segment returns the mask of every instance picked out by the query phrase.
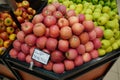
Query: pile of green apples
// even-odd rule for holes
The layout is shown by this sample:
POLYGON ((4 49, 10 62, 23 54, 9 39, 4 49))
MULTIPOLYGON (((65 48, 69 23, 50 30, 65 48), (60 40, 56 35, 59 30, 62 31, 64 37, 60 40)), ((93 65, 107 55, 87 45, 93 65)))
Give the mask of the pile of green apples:
POLYGON ((104 35, 101 39, 102 47, 98 49, 99 53, 99 56, 102 56, 110 52, 119 48, 120 46, 120 37, 119 22, 119 18, 117 6, 116 0, 48 0, 48 4, 53 2, 57 2, 57 1, 66 6, 67 10, 75 10, 75 11, 77 15, 80 14, 84 14, 86 19, 86 20, 90 20, 94 21, 95 26, 98 27, 98 26, 103 29, 104 33, 104 35))

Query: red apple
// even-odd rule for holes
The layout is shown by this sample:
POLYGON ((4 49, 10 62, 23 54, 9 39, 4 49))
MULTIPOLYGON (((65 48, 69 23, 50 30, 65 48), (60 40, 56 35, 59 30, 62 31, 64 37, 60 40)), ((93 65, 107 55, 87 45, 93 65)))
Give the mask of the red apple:
POLYGON ((85 15, 84 14, 80 14, 78 15, 79 19, 79 21, 81 24, 84 20, 85 22, 85 15))
POLYGON ((83 64, 83 59, 81 55, 80 55, 76 57, 74 61, 75 66, 79 66, 83 64))
POLYGON ((32 57, 31 55, 27 55, 26 58, 26 62, 28 63, 33 62, 32 57))
POLYGON ((30 46, 34 46, 36 42, 37 37, 33 34, 28 34, 25 38, 25 43, 30 46))
POLYGON ((30 52, 29 52, 32 57, 34 51, 36 47, 37 46, 32 46, 34 47, 30 47, 30 52))
POLYGON ((70 60, 74 60, 78 55, 78 53, 76 49, 69 49, 65 54, 66 58, 70 60))
POLYGON ((96 37, 98 38, 102 38, 103 37, 103 33, 104 33, 102 29, 99 27, 95 27, 95 29, 94 29, 96 33, 96 37))
POLYGON ((23 31, 19 31, 17 34, 17 36, 16 36, 18 40, 22 43, 24 42, 25 34, 23 31))
POLYGON ((84 62, 89 62, 91 60, 91 56, 90 53, 84 53, 82 56, 84 62))
POLYGON ((49 11, 55 12, 56 11, 56 7, 52 4, 50 4, 46 6, 46 9, 51 10, 49 11))
POLYGON ((56 11, 52 13, 54 14, 53 15, 58 19, 63 17, 63 15, 60 11, 56 11))
POLYGON ((50 33, 50 29, 48 28, 46 28, 45 36, 48 37, 50 36, 49 31, 50 33))
POLYGON ((78 53, 80 54, 84 54, 86 50, 85 51, 85 46, 82 44, 80 44, 77 48, 78 53))
POLYGON ((75 23, 79 23, 79 18, 76 16, 72 16, 68 18, 70 26, 71 26, 75 23))
POLYGON ((22 50, 21 49, 21 42, 20 42, 16 39, 13 43, 14 50, 15 49, 18 51, 22 50))
POLYGON ((36 46, 40 49, 44 49, 47 41, 47 38, 44 36, 37 38, 36 42, 36 46))
POLYGON ((80 41, 78 36, 73 35, 69 40, 70 47, 72 48, 76 48, 80 45, 80 41))
POLYGON ((93 40, 94 47, 95 49, 99 49, 100 48, 102 44, 99 38, 97 38, 93 40))
POLYGON ((56 24, 57 21, 55 17, 53 16, 46 16, 43 21, 46 26, 49 27, 56 24))
POLYGON ((64 56, 62 52, 57 50, 56 50, 52 52, 51 55, 51 61, 54 62, 58 63, 63 61, 65 57, 64 56))
POLYGON ((34 35, 39 36, 43 36, 45 33, 46 32, 46 28, 44 24, 42 23, 38 23, 34 25, 33 30, 34 35))
POLYGON ((52 11, 48 10, 49 9, 44 8, 42 12, 42 14, 44 17, 52 15, 52 11))
POLYGON ((80 23, 74 23, 72 26, 72 30, 74 34, 79 36, 84 30, 84 26, 80 23))
POLYGON ((58 23, 57 23, 60 28, 67 26, 69 26, 69 23, 67 19, 65 18, 59 18, 58 21, 58 23))
POLYGON ((81 33, 79 37, 81 44, 86 44, 89 40, 89 36, 87 32, 82 32, 84 33, 81 33))
POLYGON ((69 42, 66 40, 60 39, 58 43, 58 49, 63 52, 66 52, 69 48, 69 42))
POLYGON ((53 70, 55 73, 62 74, 65 70, 64 64, 62 63, 54 63, 53 66, 53 70))
POLYGON ((74 61, 70 60, 64 60, 65 70, 71 70, 75 68, 75 66, 74 61))
POLYGON ((61 4, 57 1, 55 1, 51 3, 56 7, 57 10, 58 8, 60 5, 61 4))
POLYGON ((66 6, 62 5, 61 4, 58 8, 58 12, 59 10, 64 16, 66 12, 66 6))
POLYGON ((54 38, 57 38, 59 36, 60 32, 59 27, 56 25, 52 25, 51 27, 50 25, 49 31, 49 35, 54 38))
POLYGON ((53 62, 51 61, 49 61, 47 65, 43 65, 43 68, 47 70, 51 71, 53 67, 53 62))
POLYGON ((28 54, 30 49, 30 47, 26 44, 25 43, 21 45, 21 51, 26 54, 28 54))
POLYGON ((17 58, 18 52, 18 51, 13 48, 13 49, 10 50, 9 54, 11 58, 17 58))
POLYGON ((98 58, 99 56, 99 54, 97 50, 92 50, 90 53, 91 56, 94 60, 94 58, 98 58))
POLYGON ((85 20, 87 21, 83 21, 83 26, 85 27, 85 31, 89 31, 88 32, 93 30, 94 28, 94 22, 93 21, 85 20))
POLYGON ((46 44, 46 48, 51 51, 54 51, 57 47, 58 42, 57 39, 52 38, 48 38, 46 44))
POLYGON ((72 31, 70 27, 68 26, 64 26, 66 27, 62 27, 60 30, 60 37, 63 39, 70 39, 72 36, 72 31))
POLYGON ((17 56, 18 60, 23 61, 25 61, 26 57, 26 56, 23 52, 19 52, 17 56))
POLYGON ((1 33, 0 34, 0 38, 4 39, 2 40, 7 40, 8 38, 8 33, 7 32, 3 32, 1 33))
POLYGON ((72 16, 76 16, 75 10, 68 10, 66 13, 66 17, 68 18, 72 16))
POLYGON ((24 21, 24 18, 20 16, 17 16, 17 20, 21 23, 25 22, 24 21))
POLYGON ((32 23, 27 21, 27 22, 22 23, 21 26, 22 31, 26 34, 32 33, 33 28, 33 24, 32 23))
POLYGON ((32 20, 33 25, 34 24, 39 23, 43 21, 44 17, 42 14, 38 14, 34 16, 32 20))
POLYGON ((94 48, 94 44, 90 41, 85 44, 85 48, 86 52, 89 52, 93 50, 94 48))
POLYGON ((89 40, 94 40, 96 38, 96 34, 95 30, 93 30, 88 33, 89 35, 89 40))

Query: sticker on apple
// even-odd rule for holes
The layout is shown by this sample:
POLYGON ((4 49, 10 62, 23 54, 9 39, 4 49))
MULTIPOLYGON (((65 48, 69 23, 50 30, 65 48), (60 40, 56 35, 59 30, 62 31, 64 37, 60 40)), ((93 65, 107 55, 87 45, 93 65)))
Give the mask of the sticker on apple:
POLYGON ((47 64, 49 60, 50 56, 51 55, 38 49, 35 49, 33 53, 32 58, 33 59, 44 64, 47 64))

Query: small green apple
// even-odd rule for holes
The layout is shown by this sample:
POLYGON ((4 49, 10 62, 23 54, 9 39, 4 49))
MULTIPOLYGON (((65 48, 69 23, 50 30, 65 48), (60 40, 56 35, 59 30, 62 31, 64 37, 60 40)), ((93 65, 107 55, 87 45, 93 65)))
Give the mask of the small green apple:
POLYGON ((109 40, 104 39, 101 41, 102 45, 101 48, 104 49, 106 49, 111 45, 109 40))
POLYGON ((101 9, 102 11, 102 6, 103 5, 99 4, 95 6, 97 10, 98 9, 101 9))
POLYGON ((117 42, 117 43, 120 48, 120 39, 119 39, 115 41, 117 42))
POLYGON ((104 2, 105 7, 106 6, 110 6, 111 5, 110 2, 111 4, 110 0, 108 0, 104 2))
POLYGON ((107 17, 101 16, 98 20, 98 25, 102 26, 107 23, 108 20, 107 17))
POLYGON ((104 13, 107 13, 111 11, 111 8, 107 6, 104 6, 102 9, 103 14, 104 13))
POLYGON ((85 14, 86 21, 87 20, 93 20, 93 16, 90 14, 85 14))
POLYGON ((105 28, 104 26, 103 26, 99 26, 104 32, 105 28))
POLYGON ((86 8, 85 14, 92 14, 92 11, 89 7, 87 10, 86 8))
POLYGON ((104 5, 104 1, 102 0, 100 0, 99 3, 100 4, 103 6, 104 5))
POLYGON ((98 26, 98 24, 95 20, 94 22, 94 25, 97 26, 98 26))
POLYGON ((112 29, 112 31, 115 27, 115 22, 113 21, 107 21, 107 24, 106 22, 105 27, 108 29, 112 29))
POLYGON ((69 7, 70 3, 69 1, 64 1, 63 4, 64 5, 67 7, 69 7))
POLYGON ((98 4, 98 0, 92 0, 93 5, 94 4, 98 4))
POLYGON ((112 1, 110 5, 111 8, 113 9, 117 7, 117 5, 116 1, 112 1))
POLYGON ((97 12, 95 12, 91 15, 93 15, 93 20, 96 21, 98 20, 99 17, 100 19, 101 13, 97 12))
POLYGON ((71 9, 75 10, 76 6, 76 4, 73 4, 69 6, 69 9, 71 9))
POLYGON ((115 29, 113 31, 114 35, 113 35, 115 39, 116 39, 120 38, 119 36, 120 36, 119 30, 115 29))
POLYGON ((115 38, 113 37, 109 39, 110 43, 113 44, 115 42, 115 38))
POLYGON ((104 37, 105 39, 109 39, 113 37, 114 33, 111 29, 108 29, 104 30, 104 37))
POLYGON ((115 14, 118 14, 118 8, 114 8, 113 11, 117 13, 115 14))
POLYGON ((110 46, 106 49, 106 53, 111 52, 113 50, 111 46, 110 46))
POLYGON ((101 9, 99 8, 95 8, 94 12, 96 12, 101 13, 101 9))
POLYGON ((110 17, 110 19, 114 19, 116 15, 117 14, 113 11, 111 11, 108 13, 110 17))
POLYGON ((113 50, 115 50, 119 48, 118 44, 117 43, 117 42, 113 43, 112 46, 113 50))
POLYGON ((107 18, 108 21, 110 18, 109 14, 107 13, 103 13, 102 16, 107 18))
POLYGON ((104 56, 106 53, 107 52, 103 49, 98 49, 99 56, 104 56))

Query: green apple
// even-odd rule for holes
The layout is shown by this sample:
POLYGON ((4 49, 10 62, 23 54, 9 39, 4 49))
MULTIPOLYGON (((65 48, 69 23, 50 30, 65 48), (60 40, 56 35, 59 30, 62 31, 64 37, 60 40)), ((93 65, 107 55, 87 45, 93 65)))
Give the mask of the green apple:
POLYGON ((108 13, 110 17, 110 19, 114 19, 116 15, 116 12, 112 11, 111 11, 108 13))
POLYGON ((116 25, 114 21, 107 21, 107 24, 106 22, 105 27, 108 29, 112 29, 113 30, 114 29, 116 25))
POLYGON ((117 13, 115 14, 118 14, 118 8, 114 8, 113 11, 117 13))
POLYGON ((110 2, 111 4, 110 0, 108 0, 104 2, 105 7, 106 6, 110 6, 111 5, 110 2))
POLYGON ((112 30, 111 29, 107 29, 105 30, 104 31, 104 37, 105 39, 109 39, 113 37, 114 34, 112 30))
POLYGON ((75 10, 76 6, 76 4, 73 4, 69 6, 69 9, 71 9, 75 10))
POLYGON ((95 8, 95 5, 91 4, 93 5, 89 5, 89 7, 93 12, 95 8))
POLYGON ((97 26, 98 26, 98 24, 95 20, 94 22, 94 25, 97 26))
POLYGON ((118 44, 117 43, 117 42, 113 43, 112 46, 113 50, 115 50, 119 48, 118 44))
POLYGON ((98 0, 92 0, 93 5, 94 4, 98 4, 98 0))
POLYGON ((86 21, 87 20, 93 20, 93 16, 90 14, 85 14, 86 21))
POLYGON ((64 5, 67 7, 69 7, 70 3, 71 2, 67 0, 63 2, 63 6, 64 5))
POLYGON ((92 11, 89 7, 87 10, 86 8, 85 14, 92 14, 92 11))
POLYGON ((97 10, 98 9, 101 9, 102 11, 102 6, 103 5, 99 4, 95 6, 97 10))
POLYGON ((98 21, 98 25, 102 26, 107 23, 108 20, 107 17, 102 16, 98 19, 97 23, 98 21))
POLYGON ((116 39, 120 38, 120 36, 119 38, 120 34, 119 30, 115 29, 113 31, 114 35, 113 35, 115 39, 116 39))
POLYGON ((104 1, 102 0, 100 0, 99 3, 100 4, 103 6, 104 5, 104 1))
POLYGON ((76 3, 81 3, 83 1, 81 0, 76 0, 76 3))
POLYGON ((101 48, 104 49, 106 49, 111 45, 109 40, 104 39, 101 41, 102 45, 101 48))
POLYGON ((108 21, 110 18, 109 14, 107 13, 103 13, 102 16, 107 18, 108 21))
POLYGON ((96 21, 98 20, 99 17, 100 19, 101 13, 97 12, 95 12, 91 15, 93 15, 93 20, 96 21))
POLYGON ((111 46, 110 46, 106 49, 106 53, 111 52, 113 50, 111 46))
POLYGON ((110 43, 113 44, 115 42, 115 38, 113 37, 109 39, 110 43))
POLYGON ((115 41, 117 42, 117 43, 120 48, 120 39, 119 39, 115 41))
POLYGON ((111 8, 113 9, 117 7, 117 5, 116 1, 112 1, 110 5, 111 8))
POLYGON ((96 12, 101 13, 101 9, 99 8, 95 8, 94 12, 96 12))
POLYGON ((98 49, 99 56, 104 56, 106 53, 107 52, 103 49, 98 49))
POLYGON ((111 11, 111 8, 107 6, 104 6, 102 9, 103 14, 104 13, 107 13, 111 11))

